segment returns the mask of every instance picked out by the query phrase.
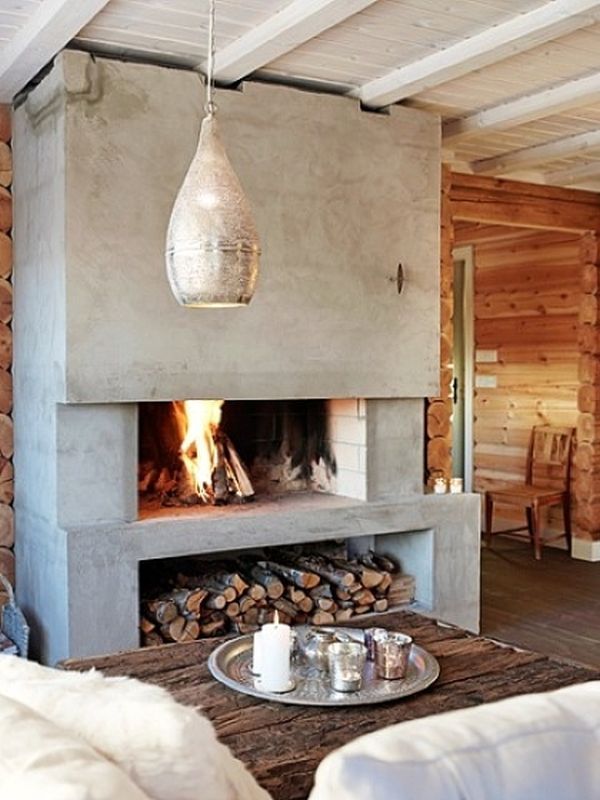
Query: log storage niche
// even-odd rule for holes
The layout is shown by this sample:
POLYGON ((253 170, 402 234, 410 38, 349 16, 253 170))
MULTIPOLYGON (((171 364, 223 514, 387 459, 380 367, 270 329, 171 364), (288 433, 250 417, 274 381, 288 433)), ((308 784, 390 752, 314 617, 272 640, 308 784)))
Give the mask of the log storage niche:
POLYGON ((248 634, 273 621, 276 610, 280 620, 287 623, 320 625, 339 624, 369 613, 381 613, 412 602, 415 596, 415 581, 412 576, 403 574, 398 563, 386 556, 370 552, 348 559, 345 543, 328 543, 306 550, 302 547, 271 548, 222 560, 207 560, 197 557, 141 563, 140 582, 141 588, 140 633, 142 647, 221 636, 229 633, 248 634))

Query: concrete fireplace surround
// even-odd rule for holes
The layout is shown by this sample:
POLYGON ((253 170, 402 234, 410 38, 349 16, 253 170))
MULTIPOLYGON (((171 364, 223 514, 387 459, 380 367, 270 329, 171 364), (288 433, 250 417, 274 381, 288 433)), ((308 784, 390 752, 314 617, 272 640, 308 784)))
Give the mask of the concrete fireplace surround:
POLYGON ((32 625, 34 652, 49 664, 68 656, 86 656, 138 645, 138 566, 142 560, 338 538, 398 555, 405 570, 416 574, 419 605, 425 612, 476 631, 479 621, 479 502, 477 496, 423 496, 423 398, 437 393, 439 322, 439 119, 419 111, 394 107, 389 115, 362 112, 354 100, 258 84, 218 94, 225 143, 255 211, 264 251, 257 295, 248 309, 191 311, 179 308, 170 294, 164 270, 164 240, 170 207, 194 148, 203 97, 198 77, 191 72, 99 59, 67 51, 15 112, 13 141, 15 168, 15 492, 18 597, 32 625), (137 519, 137 413, 141 401, 202 398, 236 399, 334 398, 333 435, 341 464, 336 495, 301 495, 275 503, 137 519), (399 296, 395 277, 402 262, 406 286, 399 296))

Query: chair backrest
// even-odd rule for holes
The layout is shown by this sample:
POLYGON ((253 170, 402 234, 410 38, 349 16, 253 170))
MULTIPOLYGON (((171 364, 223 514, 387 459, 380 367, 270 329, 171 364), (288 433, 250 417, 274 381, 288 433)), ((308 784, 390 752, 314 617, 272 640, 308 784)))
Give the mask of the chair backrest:
POLYGON ((533 426, 527 459, 526 478, 528 484, 561 490, 568 491, 570 483, 571 457, 574 429, 566 427, 533 426))

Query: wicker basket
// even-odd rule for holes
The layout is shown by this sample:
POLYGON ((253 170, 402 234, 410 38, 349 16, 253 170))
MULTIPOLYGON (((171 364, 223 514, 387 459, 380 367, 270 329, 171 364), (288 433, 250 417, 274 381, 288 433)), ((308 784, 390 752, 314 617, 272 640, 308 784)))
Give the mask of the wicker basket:
POLYGON ((12 641, 18 647, 18 653, 20 657, 27 658, 29 641, 29 627, 22 612, 16 604, 12 587, 8 580, 0 573, 0 584, 4 589, 8 595, 8 601, 0 610, 0 631, 12 641))

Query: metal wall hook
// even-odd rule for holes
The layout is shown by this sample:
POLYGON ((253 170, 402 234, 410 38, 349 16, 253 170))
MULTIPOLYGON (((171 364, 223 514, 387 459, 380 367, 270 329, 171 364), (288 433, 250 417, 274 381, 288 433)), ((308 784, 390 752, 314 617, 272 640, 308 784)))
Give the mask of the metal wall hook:
POLYGON ((403 289, 405 280, 404 269, 401 262, 398 264, 396 280, 398 294, 400 295, 403 289))

